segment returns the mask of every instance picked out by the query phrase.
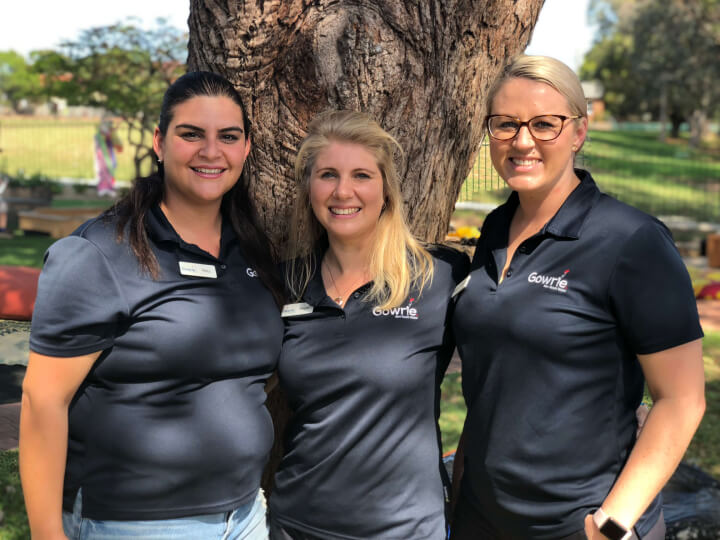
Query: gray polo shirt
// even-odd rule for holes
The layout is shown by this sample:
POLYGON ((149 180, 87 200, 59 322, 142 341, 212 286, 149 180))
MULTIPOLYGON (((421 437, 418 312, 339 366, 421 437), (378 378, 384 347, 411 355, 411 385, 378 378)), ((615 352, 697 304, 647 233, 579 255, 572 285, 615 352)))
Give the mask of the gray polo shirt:
MULTIPOLYGON (((702 337, 691 281, 668 231, 659 221, 600 192, 587 172, 578 170, 581 181, 546 227, 518 247, 503 283, 498 284, 498 271, 505 265, 509 226, 518 203, 517 193, 486 218, 473 261, 469 284, 459 296, 454 313, 453 328, 463 365, 463 390, 468 409, 465 431, 465 464, 462 493, 485 519, 514 538, 556 539, 582 529, 585 515, 600 506, 622 469, 633 446, 637 425, 634 411, 642 400, 644 378, 636 355, 655 353, 702 337)), ((636 526, 645 535, 658 518, 661 504, 658 496, 636 526)))
POLYGON ((435 276, 420 296, 413 291, 401 307, 383 311, 363 301, 368 285, 352 293, 344 309, 334 304, 326 295, 319 273, 314 276, 303 299, 314 311, 285 318, 286 330, 279 366, 280 379, 294 413, 285 435, 285 455, 275 478, 275 487, 270 500, 270 510, 280 523, 321 538, 344 539, 445 539, 444 491, 438 426, 439 386, 454 347, 447 326, 453 288, 468 270, 467 256, 444 248, 434 253, 435 276))
POLYGON ((276 365, 282 337, 282 322, 272 296, 245 261, 232 227, 224 224, 219 258, 181 240, 157 206, 147 216, 147 230, 162 273, 157 281, 142 273, 127 243, 115 242, 115 224, 97 217, 49 248, 40 279, 29 348, 44 355, 69 357, 104 351, 73 398, 69 414, 69 445, 64 490, 64 508, 70 512, 77 490, 82 487, 83 516, 96 519, 121 520, 164 519, 230 510, 251 500, 259 489, 260 478, 273 438, 272 422, 265 406, 264 382, 276 365))

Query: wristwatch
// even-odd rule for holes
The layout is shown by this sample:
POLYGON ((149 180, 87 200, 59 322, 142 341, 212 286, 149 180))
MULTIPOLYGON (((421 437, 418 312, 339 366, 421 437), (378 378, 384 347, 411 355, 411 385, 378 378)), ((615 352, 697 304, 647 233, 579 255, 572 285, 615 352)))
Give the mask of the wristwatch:
POLYGON ((595 524, 603 535, 612 540, 629 540, 632 536, 632 530, 629 530, 617 521, 605 513, 602 508, 598 508, 592 516, 595 524))

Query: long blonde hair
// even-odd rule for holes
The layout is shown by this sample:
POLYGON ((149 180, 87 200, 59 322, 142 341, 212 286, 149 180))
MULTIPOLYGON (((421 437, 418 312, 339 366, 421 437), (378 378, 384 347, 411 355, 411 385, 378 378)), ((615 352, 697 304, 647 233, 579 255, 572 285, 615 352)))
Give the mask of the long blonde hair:
POLYGON ((308 133, 301 145, 295 161, 296 196, 288 246, 286 277, 291 296, 297 301, 301 298, 318 264, 317 259, 328 246, 327 233, 314 215, 310 204, 309 193, 310 177, 318 154, 332 142, 342 142, 362 145, 374 155, 382 175, 385 205, 377 224, 368 268, 373 284, 365 300, 382 309, 397 307, 406 299, 413 285, 421 291, 432 279, 433 271, 432 258, 409 231, 404 215, 399 179, 393 159, 395 150, 403 151, 397 141, 366 114, 347 110, 321 112, 308 126, 308 133))

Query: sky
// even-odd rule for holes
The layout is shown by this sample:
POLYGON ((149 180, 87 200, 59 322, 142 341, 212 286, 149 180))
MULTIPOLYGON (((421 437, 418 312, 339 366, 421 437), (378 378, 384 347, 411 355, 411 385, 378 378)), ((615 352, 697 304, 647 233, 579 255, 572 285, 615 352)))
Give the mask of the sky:
MULTIPOLYGON (((34 50, 56 48, 62 41, 75 39, 81 30, 96 26, 109 25, 132 16, 140 18, 140 26, 149 27, 157 17, 166 17, 173 26, 186 30, 189 10, 189 0, 123 0, 107 2, 96 0, 56 0, 22 1, 0 0, 0 50, 12 49, 25 55, 34 50)), ((581 64, 584 53, 591 47, 593 36, 592 29, 587 25, 586 15, 588 0, 546 0, 526 53, 553 56, 577 70, 581 64)))

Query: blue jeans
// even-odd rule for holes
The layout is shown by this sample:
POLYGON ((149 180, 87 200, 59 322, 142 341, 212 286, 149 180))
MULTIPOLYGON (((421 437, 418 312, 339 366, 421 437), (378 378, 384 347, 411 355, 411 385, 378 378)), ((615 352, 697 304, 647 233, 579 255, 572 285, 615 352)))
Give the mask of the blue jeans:
POLYGON ((72 513, 63 512, 63 525, 64 531, 69 540, 134 540, 141 539, 164 540, 174 539, 195 540, 268 540, 265 499, 261 489, 254 500, 230 512, 201 515, 175 519, 131 521, 99 520, 86 519, 81 516, 82 503, 81 492, 77 494, 72 513))

